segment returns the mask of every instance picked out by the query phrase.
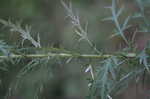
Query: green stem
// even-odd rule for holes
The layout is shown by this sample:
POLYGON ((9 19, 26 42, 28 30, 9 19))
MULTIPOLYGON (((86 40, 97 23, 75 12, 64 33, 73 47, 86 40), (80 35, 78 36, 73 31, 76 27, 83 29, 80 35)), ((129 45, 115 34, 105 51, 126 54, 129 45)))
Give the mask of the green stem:
MULTIPOLYGON (((38 58, 53 57, 68 58, 86 58, 99 59, 108 58, 114 56, 110 54, 99 55, 91 54, 75 54, 61 53, 48 53, 46 54, 27 54, 25 55, 13 54, 9 56, 5 56, 1 55, 0 58, 0 59, 15 58, 38 58)), ((137 56, 135 53, 128 53, 124 55, 123 56, 128 57, 133 58, 137 56)), ((121 56, 123 55, 118 55, 120 54, 116 55, 116 56, 121 57, 123 57, 121 56)))

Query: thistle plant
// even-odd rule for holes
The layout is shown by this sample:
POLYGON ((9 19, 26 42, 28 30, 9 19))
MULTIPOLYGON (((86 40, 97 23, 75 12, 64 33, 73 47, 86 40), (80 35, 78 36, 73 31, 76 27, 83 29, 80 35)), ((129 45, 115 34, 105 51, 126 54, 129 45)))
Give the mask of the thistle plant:
MULTIPOLYGON (((44 84, 50 80, 54 74, 54 68, 53 64, 61 62, 65 64, 69 64, 72 60, 72 59, 78 59, 82 61, 82 59, 90 59, 89 63, 84 63, 85 67, 83 72, 90 73, 89 81, 87 85, 88 89, 88 95, 84 98, 91 99, 114 99, 119 92, 123 92, 125 88, 127 88, 131 81, 136 80, 136 83, 142 83, 138 80, 145 72, 149 72, 149 49, 148 45, 143 51, 139 52, 127 52, 121 51, 123 52, 109 54, 105 53, 99 51, 93 41, 89 39, 88 34, 88 24, 85 25, 85 27, 81 25, 81 21, 79 15, 75 13, 72 7, 72 5, 70 2, 68 5, 62 0, 62 4, 65 9, 67 14, 67 18, 69 18, 71 23, 73 27, 74 33, 79 36, 78 41, 85 40, 93 50, 96 53, 92 54, 89 54, 73 52, 72 51, 60 48, 46 47, 42 46, 40 41, 42 41, 38 34, 36 40, 32 35, 31 26, 24 26, 18 22, 13 22, 9 20, 7 21, 0 18, 0 23, 6 27, 12 32, 18 32, 22 40, 21 44, 22 44, 21 48, 15 47, 8 44, 3 40, 0 41, 0 65, 1 63, 0 70, 3 71, 9 71, 11 67, 8 65, 14 65, 12 66, 18 65, 20 66, 14 78, 15 80, 10 83, 6 92, 5 97, 6 99, 12 96, 20 86, 24 82, 25 76, 35 74, 40 70, 44 70, 44 75, 38 75, 40 76, 37 81, 35 81, 37 85, 34 91, 34 99, 43 99, 40 96, 44 89, 44 84), (28 47, 24 47, 24 40, 28 40, 32 45, 28 47), (61 61, 65 60, 65 62, 61 61)), ((102 20, 107 21, 112 21, 115 26, 116 33, 112 36, 120 35, 127 45, 129 45, 129 41, 127 39, 124 35, 124 31, 128 26, 129 21, 131 20, 133 16, 128 16, 124 21, 122 25, 119 21, 119 18, 125 9, 126 8, 117 8, 116 4, 116 0, 112 0, 111 6, 104 8, 109 8, 111 12, 112 16, 102 20)), ((144 7, 141 0, 137 0, 140 10, 144 22, 147 22, 144 13, 144 7)), ((3 78, 0 78, 0 84, 3 83, 3 78)), ((74 60, 72 61, 78 61, 74 60)))

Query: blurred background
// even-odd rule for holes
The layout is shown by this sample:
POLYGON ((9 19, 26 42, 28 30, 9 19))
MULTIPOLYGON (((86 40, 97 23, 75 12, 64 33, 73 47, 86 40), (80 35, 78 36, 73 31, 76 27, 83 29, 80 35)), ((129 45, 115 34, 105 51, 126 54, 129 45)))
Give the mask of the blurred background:
MULTIPOLYGON (((16 76, 21 67, 25 66, 30 60, 22 60, 20 63, 14 64, 7 62, 7 69, 9 70, 4 71, 0 71, 0 99, 8 98, 9 99, 84 99, 88 94, 88 89, 87 85, 88 85, 87 77, 89 77, 89 74, 84 72, 86 66, 90 64, 91 60, 75 59, 66 65, 65 60, 53 59, 53 61, 48 63, 48 66, 43 66, 42 60, 38 69, 28 73, 19 80, 16 76), (51 72, 51 68, 47 69, 47 67, 52 67, 53 69, 51 72), (38 97, 36 93, 40 93, 38 97)), ((23 25, 27 24, 32 26, 32 33, 33 37, 36 37, 38 32, 41 40, 41 45, 44 47, 50 47, 63 48, 67 50, 76 52, 80 53, 89 54, 94 53, 85 40, 78 42, 78 36, 74 32, 71 25, 70 20, 66 18, 67 14, 64 7, 62 5, 60 0, 0 0, 0 18, 7 20, 12 20, 13 22, 20 21, 23 25)), ((79 14, 82 26, 84 26, 87 21, 88 23, 88 35, 90 40, 96 44, 98 50, 102 51, 106 49, 104 47, 107 40, 108 40, 108 36, 112 35, 115 27, 112 22, 108 21, 106 22, 101 20, 104 18, 111 15, 110 10, 103 8, 107 6, 111 5, 111 0, 64 0, 66 3, 71 2, 73 6, 74 11, 79 14)), ((21 38, 19 33, 10 33, 7 29, 0 25, 0 39, 5 41, 11 45, 19 46, 22 39, 21 38)), ((139 10, 134 0, 117 0, 119 6, 126 5, 127 9, 120 20, 120 22, 127 16, 131 14, 135 11, 139 10)), ((136 20, 131 23, 137 23, 136 20)), ((27 46, 31 46, 30 44, 26 44, 27 46)), ((97 65, 96 63, 92 65, 97 65)))

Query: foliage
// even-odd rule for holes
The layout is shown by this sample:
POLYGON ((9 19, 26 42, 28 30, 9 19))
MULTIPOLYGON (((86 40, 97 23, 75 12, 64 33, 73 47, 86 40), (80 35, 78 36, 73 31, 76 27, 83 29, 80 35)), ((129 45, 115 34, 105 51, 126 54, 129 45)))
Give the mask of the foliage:
MULTIPOLYGON (((67 50, 64 48, 60 48, 46 47, 42 46, 40 37, 37 33, 36 39, 33 37, 31 27, 27 25, 23 26, 20 22, 13 23, 11 20, 5 21, 7 20, 0 19, 0 23, 9 29, 13 33, 17 32, 22 39, 21 46, 17 47, 12 45, 12 46, 9 45, 3 40, 0 41, 0 50, 1 54, 0 59, 0 73, 11 71, 12 67, 10 66, 18 65, 22 65, 16 68, 16 74, 14 78, 15 80, 11 82, 8 85, 5 96, 7 98, 11 97, 12 94, 19 93, 17 90, 21 84, 24 84, 25 78, 27 76, 39 74, 38 73, 39 70, 43 70, 44 75, 39 75, 40 77, 34 81, 33 79, 31 86, 35 82, 37 82, 37 85, 34 91, 34 99, 40 99, 40 96, 42 93, 45 82, 46 83, 52 78, 55 73, 55 69, 58 67, 54 67, 53 64, 65 64, 69 64, 74 59, 89 59, 91 60, 85 67, 85 71, 86 73, 90 72, 89 82, 87 86, 89 90, 87 98, 90 99, 111 99, 128 86, 128 85, 132 80, 136 79, 142 75, 145 71, 150 72, 149 67, 149 55, 146 48, 142 51, 140 53, 136 51, 132 53, 127 52, 123 51, 110 54, 104 54, 103 52, 99 51, 97 47, 94 43, 89 37, 88 28, 88 22, 84 25, 80 24, 82 23, 78 14, 74 13, 71 3, 67 4, 62 0, 62 4, 66 10, 67 14, 67 18, 69 18, 73 27, 74 33, 79 36, 78 43, 80 43, 83 39, 93 50, 94 54, 79 53, 67 50), (29 41, 31 45, 25 48, 25 41, 29 41), (91 61, 95 62, 95 64, 92 62, 91 61), (96 62, 94 60, 98 60, 96 62)), ((127 16, 121 25, 118 18, 122 15, 125 8, 117 8, 117 4, 116 0, 112 0, 112 5, 104 8, 110 9, 112 16, 107 18, 107 17, 102 20, 105 21, 112 21, 115 26, 115 33, 117 33, 112 36, 120 35, 127 45, 129 45, 129 41, 127 39, 124 35, 124 30, 129 26, 128 24, 130 20, 136 18, 140 15, 144 23, 144 26, 140 26, 143 28, 146 24, 147 28, 143 31, 149 31, 147 27, 149 27, 148 19, 144 14, 144 3, 147 1, 141 0, 136 0, 138 5, 140 9, 139 14, 133 14, 133 16, 127 16)), ((0 84, 3 83, 3 76, 0 79, 0 84)))

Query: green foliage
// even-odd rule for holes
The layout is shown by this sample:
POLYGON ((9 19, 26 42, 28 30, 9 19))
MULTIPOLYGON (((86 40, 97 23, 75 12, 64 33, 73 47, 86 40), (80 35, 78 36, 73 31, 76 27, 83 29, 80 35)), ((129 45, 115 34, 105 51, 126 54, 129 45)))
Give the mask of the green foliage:
MULTIPOLYGON (((87 97, 89 99, 111 99, 128 87, 128 84, 133 80, 142 75, 145 71, 150 72, 149 67, 150 69, 149 60, 149 55, 145 48, 142 52, 138 53, 139 52, 128 53, 124 51, 112 53, 113 54, 103 54, 89 37, 88 28, 88 21, 84 26, 82 23, 80 18, 78 14, 74 13, 71 2, 69 5, 62 1, 62 4, 66 10, 67 14, 67 18, 69 18, 71 22, 72 28, 74 32, 78 37, 78 43, 81 43, 82 40, 86 42, 93 51, 93 53, 89 52, 90 53, 79 53, 61 48, 46 47, 42 46, 41 41, 42 41, 38 33, 36 39, 33 37, 31 27, 27 25, 23 26, 20 22, 13 22, 9 20, 7 21, 0 18, 0 23, 7 28, 10 32, 14 33, 18 33, 22 40, 20 43, 21 46, 15 47, 17 46, 10 46, 2 40, 0 40, 0 65, 1 63, 0 70, 0 74, 3 74, 3 72, 9 72, 10 74, 8 77, 13 80, 6 82, 8 86, 5 86, 5 91, 2 98, 6 97, 6 99, 12 96, 21 93, 25 93, 27 99, 30 94, 32 99, 45 99, 42 96, 45 84, 49 82, 53 79, 54 75, 59 75, 59 72, 63 71, 62 66, 60 70, 60 68, 55 65, 67 65, 73 61, 77 63, 78 59, 82 61, 82 60, 87 59, 89 63, 84 63, 85 67, 85 71, 86 73, 90 72, 90 76, 88 76, 89 80, 87 86, 89 90, 87 97), (25 82, 30 83, 33 88, 31 94, 28 89, 23 90, 26 86, 25 82), (25 40, 31 44, 30 46, 26 46, 25 40), (13 76, 11 72, 15 74, 13 76), (21 89, 20 86, 24 86, 21 89), (35 84, 38 86, 33 86, 35 84)), ((148 31, 149 24, 146 17, 144 13, 144 5, 146 1, 142 0, 136 0, 140 9, 139 12, 127 17, 123 21, 121 25, 119 19, 125 9, 126 8, 117 8, 116 0, 112 0, 111 6, 104 8, 110 8, 112 16, 107 18, 107 17, 102 20, 105 21, 112 21, 115 26, 116 33, 112 36, 120 35, 125 42, 129 45, 129 42, 123 33, 126 28, 128 28, 128 23, 135 18, 140 17, 143 21, 145 25, 140 27, 148 26, 144 31, 148 31)), ((0 84, 4 85, 6 78, 0 76, 0 84)))
POLYGON ((110 20, 114 22, 116 26, 116 30, 117 29, 115 33, 117 33, 114 35, 119 35, 123 38, 127 45, 128 44, 129 46, 129 43, 124 35, 123 30, 125 30, 128 26, 127 27, 128 23, 128 22, 130 18, 130 16, 129 16, 124 20, 123 25, 121 25, 119 24, 119 20, 118 19, 123 12, 124 8, 122 7, 123 8, 119 8, 118 12, 116 6, 116 0, 112 0, 112 5, 110 7, 106 7, 104 8, 109 8, 111 10, 112 14, 112 16, 107 18, 103 19, 105 21, 109 21, 110 20))

